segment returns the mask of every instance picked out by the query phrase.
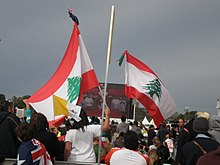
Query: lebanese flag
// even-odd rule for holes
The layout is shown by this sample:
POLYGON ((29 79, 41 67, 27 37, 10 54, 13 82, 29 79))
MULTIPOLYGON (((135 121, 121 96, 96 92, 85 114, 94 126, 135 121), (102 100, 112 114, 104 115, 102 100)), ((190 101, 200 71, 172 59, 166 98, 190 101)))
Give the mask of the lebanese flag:
POLYGON ((54 115, 55 116, 64 115, 68 115, 67 103, 74 105, 80 102, 82 98, 82 94, 88 90, 100 85, 99 84, 97 78, 91 63, 85 46, 81 36, 80 31, 76 23, 74 23, 74 27, 67 49, 63 58, 59 66, 54 74, 50 80, 41 88, 28 99, 28 101, 33 108, 38 112, 43 113, 47 118, 49 122, 55 119, 54 115))
POLYGON ((148 110, 150 115, 153 119, 156 125, 159 126, 159 124, 170 117, 176 113, 176 106, 174 101, 170 94, 156 74, 146 65, 142 62, 128 53, 128 51, 125 51, 120 59, 120 65, 124 57, 126 57, 125 70, 125 95, 130 98, 135 98, 148 110))

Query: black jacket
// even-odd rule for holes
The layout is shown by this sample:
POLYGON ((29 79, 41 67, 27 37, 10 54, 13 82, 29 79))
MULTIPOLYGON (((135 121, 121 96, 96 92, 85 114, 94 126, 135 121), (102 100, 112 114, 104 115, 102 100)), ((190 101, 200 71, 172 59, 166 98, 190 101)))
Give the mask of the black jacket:
POLYGON ((20 122, 19 118, 14 114, 9 112, 0 112, 0 157, 3 158, 16 158, 17 156, 18 149, 20 144, 17 138, 15 133, 15 129, 20 122))
POLYGON ((53 162, 53 158, 58 157, 56 156, 60 156, 61 152, 60 146, 59 143, 57 136, 53 133, 49 132, 45 130, 45 131, 34 132, 34 138, 38 140, 42 143, 43 143, 52 159, 53 162))
POLYGON ((152 139, 156 136, 156 132, 155 131, 150 129, 148 132, 148 147, 153 144, 152 139))
POLYGON ((197 134, 193 129, 193 125, 194 117, 193 119, 189 121, 179 133, 179 135, 177 145, 177 152, 175 162, 176 160, 176 164, 180 163, 180 165, 184 165, 183 159, 184 160, 182 151, 182 147, 188 142, 193 140, 196 136, 197 134))
MULTIPOLYGON (((200 148, 195 144, 192 141, 187 143, 182 147, 183 159, 185 165, 195 165, 199 157, 203 156, 204 154, 200 148)), ((210 138, 201 137, 197 137, 193 140, 197 143, 207 152, 209 152, 217 149, 220 144, 216 141, 210 138)))

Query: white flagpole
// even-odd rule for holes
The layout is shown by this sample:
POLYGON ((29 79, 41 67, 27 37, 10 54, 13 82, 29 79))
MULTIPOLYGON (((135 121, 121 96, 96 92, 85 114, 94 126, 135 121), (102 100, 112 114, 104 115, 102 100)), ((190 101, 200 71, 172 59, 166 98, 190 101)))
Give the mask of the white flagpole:
MULTIPOLYGON (((104 101, 103 96, 104 98, 102 90, 99 84, 98 88, 100 92, 100 94, 102 98, 102 101, 103 99, 104 101)), ((105 102, 104 104, 106 104, 105 102)))
POLYGON ((102 140, 102 127, 104 115, 104 111, 106 100, 107 83, 108 74, 108 70, 110 62, 112 46, 112 38, 113 34, 114 20, 115 12, 115 8, 112 4, 111 11, 110 25, 109 34, 108 45, 107 52, 106 69, 105 77, 104 94, 103 98, 102 113, 102 117, 101 121, 102 119, 101 126, 101 134, 99 138, 99 142, 98 159, 98 165, 100 165, 100 156, 102 140))
POLYGON ((132 99, 133 106, 134 104, 133 111, 133 118, 135 122, 136 118, 135 120, 136 116, 136 101, 135 97, 133 101, 132 99))

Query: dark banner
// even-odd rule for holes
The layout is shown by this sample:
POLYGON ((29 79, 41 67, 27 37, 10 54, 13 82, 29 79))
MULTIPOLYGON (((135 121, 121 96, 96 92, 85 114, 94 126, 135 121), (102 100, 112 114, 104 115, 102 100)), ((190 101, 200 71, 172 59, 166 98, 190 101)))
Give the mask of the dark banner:
MULTIPOLYGON (((107 88, 106 101, 107 105, 109 106, 111 110, 111 114, 110 117, 115 118, 119 118, 123 115, 127 117, 128 118, 132 118, 133 116, 131 109, 131 99, 127 98, 125 95, 124 86, 125 88, 124 84, 107 84, 107 88)), ((98 87, 92 89, 83 95, 83 100, 80 104, 86 111, 89 117, 90 116, 101 116, 102 108, 102 102, 103 102, 101 94, 98 87)), ((100 86, 102 90, 102 93, 104 93, 104 83, 100 83, 100 86)))

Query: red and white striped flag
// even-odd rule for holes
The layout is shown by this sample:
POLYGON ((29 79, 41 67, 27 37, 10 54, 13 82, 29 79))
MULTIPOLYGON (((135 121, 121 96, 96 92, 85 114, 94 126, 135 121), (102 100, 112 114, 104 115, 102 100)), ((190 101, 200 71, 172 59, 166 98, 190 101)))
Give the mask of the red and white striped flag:
POLYGON ((74 27, 67 49, 63 58, 58 68, 50 80, 41 88, 28 99, 28 101, 33 107, 37 111, 43 113, 47 117, 48 121, 54 120, 54 116, 63 115, 61 114, 68 115, 67 103, 69 104, 75 105, 82 100, 82 94, 88 90, 100 85, 99 84, 97 78, 91 63, 85 46, 83 41, 78 27, 76 23, 74 23, 74 27))
POLYGON ((135 98, 148 110, 150 115, 153 119, 156 125, 159 126, 159 124, 170 117, 176 113, 176 106, 174 101, 170 94, 156 74, 146 65, 142 62, 128 53, 129 52, 125 51, 119 60, 119 64, 121 64, 123 60, 124 57, 126 57, 125 70, 125 95, 130 98, 135 98))

